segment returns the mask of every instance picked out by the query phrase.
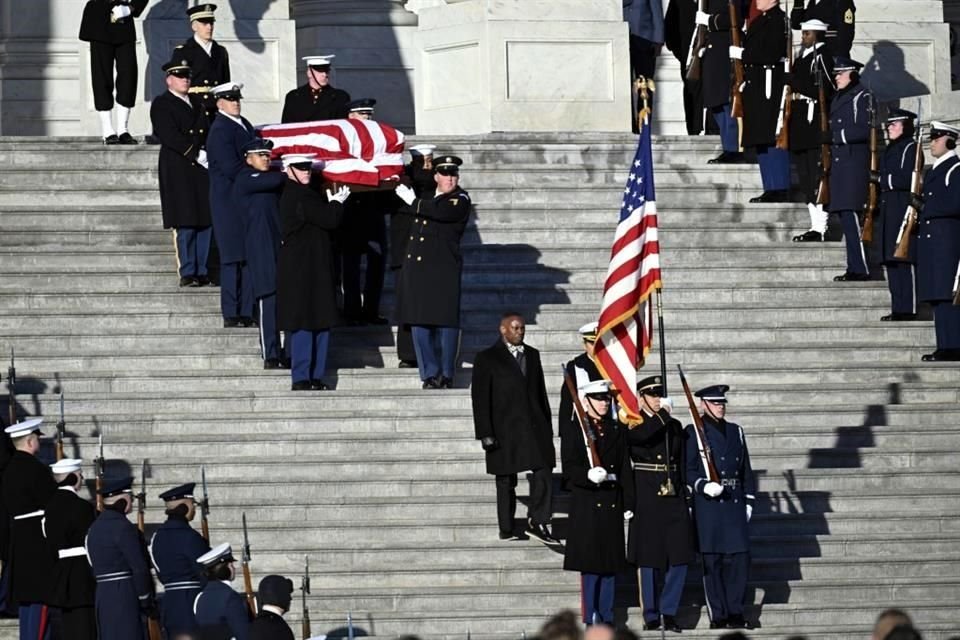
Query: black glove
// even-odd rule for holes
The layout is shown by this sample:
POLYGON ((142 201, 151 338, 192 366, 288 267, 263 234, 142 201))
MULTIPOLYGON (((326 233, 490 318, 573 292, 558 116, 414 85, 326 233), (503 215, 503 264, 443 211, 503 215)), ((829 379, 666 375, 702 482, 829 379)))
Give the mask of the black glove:
POLYGON ((911 194, 909 202, 910 206, 914 208, 918 213, 922 210, 924 205, 924 201, 921 195, 911 194))
POLYGON ((870 182, 879 185, 881 181, 881 175, 879 171, 870 171, 870 182))
POLYGON ((833 140, 832 136, 832 132, 827 131, 825 132, 821 132, 820 137, 820 144, 832 144, 833 140))
POLYGON ((499 442, 493 437, 488 436, 481 439, 481 445, 484 450, 488 452, 497 449, 499 446, 499 442))

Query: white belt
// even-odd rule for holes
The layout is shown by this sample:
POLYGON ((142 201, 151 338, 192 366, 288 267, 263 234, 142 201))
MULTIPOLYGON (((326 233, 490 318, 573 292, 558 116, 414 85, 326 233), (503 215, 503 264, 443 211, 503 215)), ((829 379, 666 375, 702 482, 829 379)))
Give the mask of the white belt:
POLYGON ((22 520, 37 517, 42 517, 46 512, 42 509, 36 511, 18 515, 13 517, 14 520, 22 520))
POLYGON ((82 545, 77 547, 72 547, 58 550, 58 555, 59 559, 62 559, 74 557, 86 556, 86 549, 82 545))

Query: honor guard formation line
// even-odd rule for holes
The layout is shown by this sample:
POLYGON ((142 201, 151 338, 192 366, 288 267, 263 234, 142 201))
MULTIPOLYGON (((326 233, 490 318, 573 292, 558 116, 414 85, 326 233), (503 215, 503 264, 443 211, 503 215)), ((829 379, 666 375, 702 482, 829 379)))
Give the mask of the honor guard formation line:
MULTIPOLYGON (((109 192, 81 213, 66 196, 12 206, 57 216, 52 240, 26 240, 32 228, 2 213, 0 323, 11 350, 0 479, 1 638, 136 640, 350 638, 358 636, 569 640, 650 637, 945 639, 960 631, 955 460, 960 360, 960 128, 922 117, 927 104, 882 104, 861 80, 862 63, 851 58, 857 8, 851 0, 750 0, 624 0, 640 138, 624 133, 602 137, 584 176, 564 148, 597 142, 574 131, 536 149, 495 137, 414 139, 376 119, 377 98, 355 98, 331 84, 335 55, 305 55, 305 83, 289 91, 274 123, 251 123, 244 115, 244 73, 215 38, 216 4, 187 7, 183 41, 161 65, 167 90, 152 98, 147 141, 128 131, 140 78, 135 26, 150 0, 86 0, 78 37, 89 44, 90 76, 103 145, 134 147, 118 166, 151 179, 130 201, 109 192), (651 136, 653 75, 663 44, 680 61, 687 132, 719 139, 651 136), (112 233, 121 245, 16 252, 56 242, 73 220, 93 239, 112 233), (157 242, 143 212, 157 212, 174 239, 157 242), (617 225, 613 190, 624 168, 629 173, 617 225), (60 422, 47 430, 52 394, 58 394, 60 422), (653 180, 658 163, 661 178, 659 223, 653 180), (870 292, 885 278, 890 304, 870 292), (810 225, 788 217, 805 205, 810 225), (683 391, 675 403, 666 390, 678 380, 683 391), (83 312, 59 316, 59 305, 83 307, 83 312), (711 177, 675 181, 697 169, 711 177), (820 286, 824 269, 843 271, 820 286)), ((115 152, 86 148, 84 164, 115 152)))

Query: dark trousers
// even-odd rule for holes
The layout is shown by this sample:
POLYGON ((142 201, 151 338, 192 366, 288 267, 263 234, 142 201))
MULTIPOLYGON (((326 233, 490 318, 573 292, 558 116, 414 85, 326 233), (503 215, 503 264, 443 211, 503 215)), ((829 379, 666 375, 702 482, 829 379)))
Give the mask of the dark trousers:
POLYGON ((99 42, 90 42, 91 81, 94 97, 94 106, 97 111, 110 111, 114 105, 114 89, 116 89, 116 102, 123 106, 130 108, 134 107, 137 89, 138 71, 135 42, 125 43, 117 45, 99 42), (116 68, 116 81, 114 81, 114 68, 116 68))
POLYGON ((631 67, 635 78, 643 77, 649 79, 653 79, 656 65, 657 49, 656 44, 644 38, 630 34, 629 44, 631 67))
POLYGON ((691 81, 686 79, 686 67, 681 64, 681 77, 683 84, 683 97, 687 135, 697 135, 706 129, 706 133, 716 133, 716 128, 711 117, 708 121, 702 98, 702 80, 691 81))
POLYGON ((743 616, 743 611, 749 565, 749 554, 744 552, 731 554, 702 553, 704 576, 703 576, 705 596, 710 620, 715 621, 725 620, 731 616, 743 616))
POLYGON ((397 327, 397 335, 396 342, 398 359, 401 361, 412 362, 417 362, 416 352, 413 341, 411 327, 408 325, 402 324, 397 327))
POLYGON ((840 220, 846 248, 847 273, 868 274, 866 256, 861 238, 861 229, 858 211, 839 211, 840 220))
POLYGON ((790 190, 790 159, 788 151, 769 146, 757 147, 757 155, 761 176, 764 191, 790 190))
POLYGON ((364 228, 356 230, 364 237, 353 239, 342 248, 342 278, 344 313, 348 318, 371 317, 378 316, 381 296, 383 288, 386 263, 387 247, 385 218, 382 214, 364 216, 364 221, 368 223, 364 228), (366 268, 361 302, 361 259, 366 257, 366 268))
POLYGON ((456 327, 416 326, 411 327, 412 339, 414 346, 421 380, 427 380, 441 375, 451 380, 454 376, 456 360, 459 348, 460 330, 456 327))
MULTIPOLYGON (((545 468, 532 471, 529 479, 530 493, 528 508, 528 518, 534 524, 548 524, 552 518, 552 469, 545 468)), ((496 476, 498 526, 501 532, 506 533, 513 532, 517 498, 515 490, 518 482, 517 473, 496 476)))
POLYGON ((279 331, 277 327, 277 314, 276 293, 259 298, 258 302, 259 332, 262 359, 276 359, 280 357, 281 351, 279 331))
POLYGON ((61 609, 60 612, 62 622, 61 627, 62 636, 63 640, 96 640, 97 636, 96 618, 93 606, 88 607, 78 607, 70 609, 61 609))
POLYGON ((207 263, 210 249, 212 234, 212 227, 181 227, 174 230, 175 240, 177 251, 178 269, 180 277, 206 276, 208 272, 207 263))
POLYGON ((583 621, 585 625, 600 624, 614 625, 613 613, 615 598, 615 575, 603 575, 587 573, 581 573, 581 600, 583 621))
POLYGON ((915 273, 915 265, 907 262, 890 262, 885 265, 888 285, 891 296, 891 308, 893 313, 916 314, 915 273))
POLYGON ((293 383, 322 379, 325 373, 326 364, 330 333, 329 330, 317 331, 300 330, 291 332, 289 336, 290 344, 289 348, 291 359, 291 374, 293 383))
POLYGON ((672 565, 665 571, 648 567, 640 567, 640 591, 644 620, 648 622, 658 620, 661 615, 668 616, 675 616, 678 610, 687 573, 688 565, 672 565))
POLYGON ((820 175, 819 163, 820 159, 820 149, 804 149, 791 152, 792 160, 798 176, 798 190, 803 194, 804 202, 816 204, 817 200, 817 192, 819 187, 820 175))
POLYGON ((726 104, 721 107, 717 107, 712 109, 713 116, 719 130, 718 132, 720 136, 722 149, 725 152, 738 152, 740 149, 739 130, 738 119, 731 116, 731 108, 729 104, 726 104))
POLYGON ((221 310, 223 318, 252 318, 254 305, 252 283, 246 263, 234 263, 221 263, 220 282, 220 288, 221 310))
POLYGON ((950 300, 932 303, 936 336, 936 345, 938 350, 960 350, 960 305, 953 305, 950 300))
POLYGON ((45 605, 38 603, 32 603, 30 604, 21 604, 18 611, 19 625, 19 636, 20 640, 48 640, 50 636, 50 628, 48 622, 48 610, 45 605))

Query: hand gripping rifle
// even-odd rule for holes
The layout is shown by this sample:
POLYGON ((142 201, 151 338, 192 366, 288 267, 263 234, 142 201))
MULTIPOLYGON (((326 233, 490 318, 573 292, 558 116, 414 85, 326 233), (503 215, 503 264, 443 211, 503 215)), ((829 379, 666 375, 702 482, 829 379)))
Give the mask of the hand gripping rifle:
POLYGON ((309 640, 312 636, 311 623, 309 615, 309 611, 307 601, 307 597, 310 593, 309 557, 305 555, 304 564, 304 574, 302 578, 301 585, 302 611, 302 632, 303 640, 309 640))
MULTIPOLYGON (((696 24, 691 40, 686 63, 686 80, 694 82, 700 80, 702 73, 702 63, 701 58, 707 45, 708 31, 706 25, 696 24)), ((702 12, 706 12, 706 0, 699 0, 698 5, 698 10, 702 12)))
MULTIPOLYGON (((793 92, 791 85, 785 82, 782 92, 776 142, 776 149, 789 150, 789 129, 792 112, 793 92)), ((789 12, 785 10, 784 21, 785 26, 786 56, 784 60, 784 73, 791 73, 793 66, 793 31, 791 27, 789 12)))
MULTIPOLYGON (((742 60, 738 59, 731 60, 732 68, 731 105, 731 116, 738 118, 743 117, 743 103, 741 89, 744 83, 744 66, 742 60)), ((737 47, 742 47, 742 35, 738 11, 736 4, 739 0, 729 0, 728 5, 729 18, 731 23, 730 27, 731 45, 737 47)))
MULTIPOLYGON (((146 488, 146 460, 142 460, 140 490, 136 495, 137 505, 137 526, 140 536, 141 547, 144 554, 145 558, 149 557, 146 543, 145 530, 146 488)), ((162 638, 158 616, 155 607, 151 607, 146 614, 147 620, 147 628, 149 640, 161 640, 162 638)), ((151 592, 151 599, 155 598, 155 594, 151 592)), ((151 577, 151 587, 153 586, 151 577)))
POLYGON ((918 100, 918 113, 915 138, 916 146, 916 152, 911 182, 911 192, 910 203, 907 208, 897 237, 897 242, 894 257, 905 260, 909 256, 910 244, 918 223, 918 211, 917 207, 920 203, 923 162, 921 117, 920 116, 922 103, 918 100))
POLYGON ((8 426, 11 426, 17 422, 16 409, 16 373, 14 348, 11 346, 11 352, 10 365, 8 369, 8 378, 7 382, 8 390, 8 426))
MULTIPOLYGON (((832 165, 831 144, 826 140, 830 131, 829 124, 829 116, 826 95, 826 85, 828 81, 823 66, 822 60, 818 59, 814 63, 814 77, 818 90, 818 102, 820 121, 821 144, 820 165, 820 178, 817 195, 817 204, 823 206, 829 204, 830 200, 829 182, 832 165)), ((820 54, 813 52, 815 56, 820 54)))
POLYGON ((868 188, 868 198, 865 210, 864 221, 861 237, 862 242, 870 243, 873 239, 874 222, 878 205, 879 187, 875 177, 878 175, 880 158, 878 140, 880 127, 876 102, 872 94, 867 93, 870 125, 869 143, 870 157, 870 172, 871 178, 868 188))
POLYGON ((208 517, 210 508, 209 507, 209 501, 205 471, 205 466, 201 465, 202 499, 199 504, 201 511, 201 522, 202 534, 205 540, 209 543, 210 538, 209 533, 209 528, 208 517))
POLYGON ((249 610, 253 616, 257 616, 257 607, 256 600, 253 589, 251 575, 249 566, 251 558, 250 546, 249 542, 246 516, 244 511, 242 515, 243 543, 241 560, 246 598, 249 610))
POLYGON ((64 444, 65 428, 64 405, 64 397, 61 391, 59 400, 60 418, 56 426, 56 460, 59 461, 64 458, 64 444))
POLYGON ((102 512, 104 507, 103 498, 100 492, 103 486, 105 475, 105 460, 103 450, 103 436, 101 432, 98 439, 98 457, 94 458, 95 475, 96 507, 98 512, 102 512))
POLYGON ((570 395, 588 448, 589 460, 592 467, 603 466, 596 448, 596 434, 590 425, 589 420, 581 403, 578 392, 572 378, 569 374, 566 367, 562 365, 565 385, 570 395))
POLYGON ((683 373, 682 368, 678 363, 679 376, 686 396, 697 439, 697 444, 707 477, 710 482, 719 482, 719 475, 713 461, 713 454, 704 427, 702 417, 697 410, 695 402, 689 386, 683 373))

